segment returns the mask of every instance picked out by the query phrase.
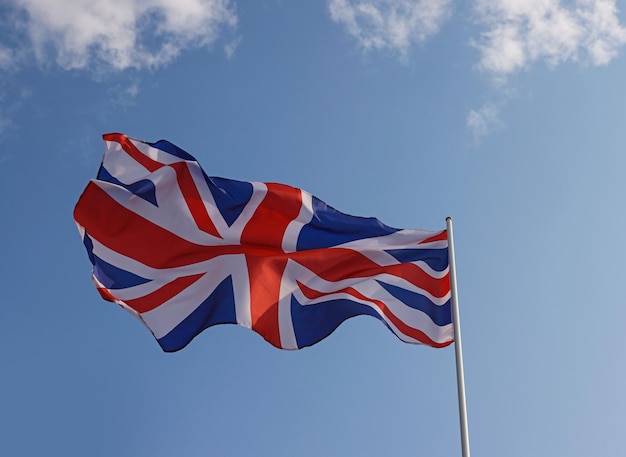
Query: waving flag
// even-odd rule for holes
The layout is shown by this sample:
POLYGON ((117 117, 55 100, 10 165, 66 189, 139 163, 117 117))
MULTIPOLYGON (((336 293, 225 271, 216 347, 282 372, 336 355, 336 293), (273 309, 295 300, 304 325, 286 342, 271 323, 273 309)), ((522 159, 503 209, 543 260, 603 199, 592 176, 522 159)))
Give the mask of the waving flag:
POLYGON ((75 207, 74 216, 93 267, 93 281, 104 299, 117 303, 143 321, 165 352, 180 350, 204 329, 217 324, 238 324, 254 330, 279 349, 297 349, 315 344, 333 332, 344 320, 359 315, 375 316, 403 341, 443 348, 453 342, 448 261, 447 231, 401 230, 387 226, 373 218, 361 218, 341 213, 305 191, 282 184, 238 181, 207 176, 193 157, 167 141, 148 143, 114 133, 105 135, 106 150, 96 179, 90 181, 75 207))

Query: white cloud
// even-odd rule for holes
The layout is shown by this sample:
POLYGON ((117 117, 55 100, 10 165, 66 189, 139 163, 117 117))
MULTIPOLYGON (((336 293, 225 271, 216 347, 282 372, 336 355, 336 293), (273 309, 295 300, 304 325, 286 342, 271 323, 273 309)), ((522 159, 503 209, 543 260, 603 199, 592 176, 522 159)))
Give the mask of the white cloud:
MULTIPOLYGON (((491 76, 499 92, 508 100, 506 82, 510 76, 539 62, 543 62, 552 68, 564 62, 576 62, 585 65, 607 65, 626 43, 626 29, 620 23, 615 0, 572 0, 567 2, 559 0, 474 0, 474 10, 478 24, 484 28, 478 40, 471 43, 481 52, 478 68, 491 76)), ((487 103, 477 110, 471 110, 467 118, 467 128, 476 140, 504 126, 499 117, 504 103, 495 104, 487 103)))
POLYGON ((601 0, 593 2, 589 0, 580 3, 587 4, 591 3, 590 7, 581 10, 580 13, 581 20, 586 26, 589 32, 586 37, 584 45, 594 64, 599 65, 607 65, 617 54, 620 47, 626 43, 626 29, 620 25, 617 15, 617 9, 614 0, 601 0))
POLYGON ((186 48, 210 46, 217 38, 223 27, 236 28, 237 16, 231 0, 11 0, 16 8, 26 13, 22 27, 29 38, 34 53, 39 63, 47 63, 52 60, 65 69, 82 69, 92 67, 106 67, 119 70, 130 68, 154 68, 168 63, 186 48))
POLYGON ((396 52, 405 59, 411 44, 423 42, 437 33, 445 20, 449 17, 451 9, 451 0, 329 0, 328 5, 330 15, 332 20, 343 25, 365 51, 376 50, 391 50, 396 52))
POLYGON ((479 40, 474 43, 481 53, 479 67, 499 78, 525 68, 537 61, 544 61, 551 67, 566 61, 582 61, 597 65, 604 65, 610 62, 626 42, 626 29, 620 25, 615 0, 577 0, 564 6, 560 0, 475 0, 475 10, 479 23, 487 27, 487 31, 483 32, 479 40))

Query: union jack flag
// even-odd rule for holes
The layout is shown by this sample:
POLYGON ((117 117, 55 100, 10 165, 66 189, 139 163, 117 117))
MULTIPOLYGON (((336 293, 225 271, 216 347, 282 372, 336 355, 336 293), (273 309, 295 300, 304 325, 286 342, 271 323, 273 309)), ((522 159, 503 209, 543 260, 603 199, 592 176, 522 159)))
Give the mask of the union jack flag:
POLYGON ((332 333, 344 320, 357 315, 370 315, 379 319, 402 341, 444 348, 453 341, 447 231, 403 230, 387 226, 373 218, 362 218, 341 213, 305 191, 283 184, 239 181, 207 176, 193 156, 165 140, 149 143, 114 133, 104 135, 106 150, 96 179, 90 181, 74 209, 74 216, 93 268, 93 281, 104 299, 119 304, 145 324, 165 352, 177 351, 187 345, 200 331, 217 324, 237 324, 250 328, 279 349, 296 349, 313 345, 332 333))

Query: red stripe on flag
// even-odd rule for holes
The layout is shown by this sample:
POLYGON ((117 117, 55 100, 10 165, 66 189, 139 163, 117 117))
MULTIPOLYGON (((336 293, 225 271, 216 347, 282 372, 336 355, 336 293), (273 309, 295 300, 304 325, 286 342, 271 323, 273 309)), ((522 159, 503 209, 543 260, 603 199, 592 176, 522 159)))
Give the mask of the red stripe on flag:
POLYGON ((419 242, 419 244, 423 244, 431 242, 440 241, 447 241, 448 239, 447 234, 447 230, 444 230, 438 234, 428 238, 419 242))
POLYGON ((271 183, 267 183, 267 192, 254 214, 242 233, 241 242, 244 245, 259 245, 268 248, 277 248, 282 250, 282 243, 285 231, 287 227, 298 215, 302 206, 301 190, 283 184, 271 183))
POLYGON ((226 254, 241 253, 242 249, 238 246, 228 246, 220 247, 199 245, 188 241, 149 221, 124 207, 110 196, 94 182, 90 182, 81 196, 74 210, 74 217, 77 222, 86 229, 89 236, 95 239, 110 249, 154 268, 172 268, 185 266, 211 259, 220 255, 226 254))
POLYGON ((118 299, 114 296, 112 294, 108 289, 100 287, 97 287, 97 290, 102 298, 107 301, 114 302, 118 301, 118 299))
POLYGON ((447 274, 441 278, 434 278, 414 264, 410 263, 382 266, 374 262, 359 252, 345 248, 329 248, 331 249, 302 251, 291 254, 293 259, 327 281, 334 282, 352 278, 369 278, 383 274, 389 274, 401 278, 439 298, 444 297, 450 290, 449 278, 447 274))
POLYGON ((446 296, 450 291, 450 286, 449 275, 447 272, 442 278, 435 278, 431 276, 415 264, 409 263, 394 265, 386 267, 381 267, 381 273, 388 273, 404 279, 419 288, 427 291, 435 297, 442 298, 446 296))
POLYGON ((222 238, 210 217, 200 194, 194 182, 186 162, 178 162, 170 165, 175 170, 177 177, 177 181, 187 205, 195 222, 199 229, 211 235, 222 238))
POLYGON ((317 291, 309 288, 300 282, 296 281, 301 291, 308 299, 312 300, 332 294, 336 294, 341 293, 349 295, 359 300, 370 303, 376 307, 401 333, 410 337, 424 344, 437 348, 444 347, 449 345, 454 341, 448 341, 440 343, 434 341, 423 332, 406 324, 391 311, 383 301, 367 297, 351 287, 346 288, 330 293, 317 291))
POLYGON ((124 300, 127 305, 140 313, 143 313, 151 310, 159 306, 172 298, 194 283, 204 275, 202 274, 196 274, 177 278, 173 281, 165 285, 151 293, 136 299, 124 300))
POLYGON ((263 257, 248 255, 246 259, 249 271, 250 285, 250 307, 252 323, 252 329, 261 335, 270 343, 276 347, 281 348, 280 334, 278 322, 278 304, 280 296, 280 285, 287 262, 286 257, 263 257))
MULTIPOLYGON (((210 217, 198 190, 196 187, 187 165, 183 160, 169 165, 176 173, 178 183, 184 198, 195 222, 200 230, 217 237, 221 237, 210 217)), ((122 134, 117 133, 113 133, 102 136, 107 141, 111 141, 119 143, 125 152, 138 163, 151 172, 158 170, 164 166, 169 166, 152 159, 140 151, 128 137, 122 134)))
POLYGON ((150 172, 155 171, 165 165, 152 159, 141 152, 137 148, 127 136, 119 133, 111 133, 102 136, 105 141, 110 141, 119 143, 123 150, 150 172))

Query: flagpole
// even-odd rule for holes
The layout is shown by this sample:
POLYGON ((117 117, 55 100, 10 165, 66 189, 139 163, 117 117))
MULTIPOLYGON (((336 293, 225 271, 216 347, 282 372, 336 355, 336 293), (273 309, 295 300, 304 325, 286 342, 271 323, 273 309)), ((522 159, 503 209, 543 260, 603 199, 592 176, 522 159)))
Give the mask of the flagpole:
POLYGON ((448 248, 451 294, 452 318, 453 316, 456 366, 459 412, 461 438, 462 452, 462 457, 470 457, 469 437, 467 417, 466 398, 465 389, 461 334, 456 277, 456 270, 454 248, 454 242, 452 220, 451 216, 446 218, 448 241, 448 248))

